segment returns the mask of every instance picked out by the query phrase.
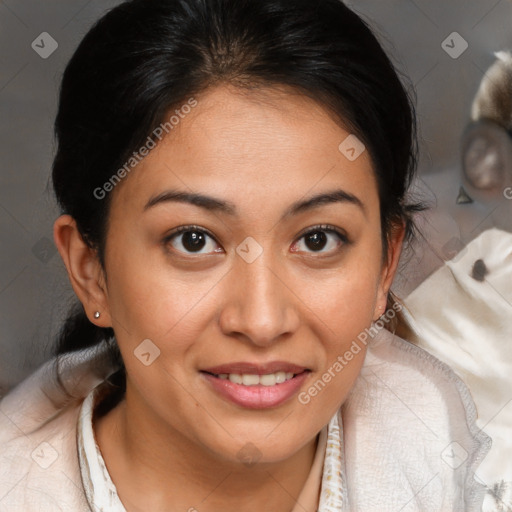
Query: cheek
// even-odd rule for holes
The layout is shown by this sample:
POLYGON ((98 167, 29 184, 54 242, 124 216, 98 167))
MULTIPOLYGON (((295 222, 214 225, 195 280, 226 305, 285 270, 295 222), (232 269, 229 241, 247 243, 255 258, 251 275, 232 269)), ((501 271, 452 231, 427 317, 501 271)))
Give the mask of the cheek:
POLYGON ((303 302, 312 309, 324 325, 334 346, 338 346, 370 325, 373 317, 379 281, 379 268, 374 260, 370 261, 355 253, 345 265, 321 280, 316 279, 304 280, 301 295, 303 302))
POLYGON ((109 270, 109 305, 115 330, 123 337, 129 337, 133 342, 147 338, 160 340, 172 337, 172 331, 182 331, 190 328, 196 322, 200 322, 201 310, 204 306, 204 300, 211 292, 212 288, 222 275, 218 270, 202 277, 194 273, 184 273, 162 262, 162 257, 158 255, 153 257, 151 252, 134 251, 123 254, 112 254, 111 261, 115 262, 109 270))
POLYGON ((333 278, 322 282, 320 286, 311 288, 305 299, 310 304, 318 319, 316 323, 321 331, 317 335, 322 341, 324 354, 321 367, 305 390, 299 401, 310 408, 310 412, 328 410, 334 413, 344 400, 359 374, 365 359, 368 330, 371 326, 376 302, 379 276, 379 267, 375 259, 358 256, 333 278))
POLYGON ((327 303, 322 310, 329 331, 324 332, 323 343, 325 354, 321 371, 321 379, 324 384, 328 384, 324 398, 328 401, 331 397, 335 402, 341 400, 348 391, 357 377, 364 360, 366 345, 359 341, 367 329, 371 326, 376 294, 372 290, 373 282, 363 283, 361 279, 354 279, 339 286, 336 294, 331 295, 331 304, 327 303))
POLYGON ((368 291, 369 285, 357 280, 343 282, 332 294, 330 300, 324 299, 323 308, 318 308, 319 314, 326 319, 326 326, 323 332, 321 364, 311 377, 307 385, 298 396, 298 401, 303 407, 304 412, 313 423, 319 421, 319 425, 329 419, 344 402, 360 373, 366 353, 365 335, 372 322, 373 306, 375 302, 375 294, 368 291))

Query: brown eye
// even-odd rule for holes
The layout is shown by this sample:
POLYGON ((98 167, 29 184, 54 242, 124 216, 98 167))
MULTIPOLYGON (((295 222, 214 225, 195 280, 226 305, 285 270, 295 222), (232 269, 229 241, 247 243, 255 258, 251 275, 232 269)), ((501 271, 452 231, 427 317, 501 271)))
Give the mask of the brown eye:
POLYGON ((213 237, 203 230, 192 226, 183 226, 174 231, 174 232, 165 239, 165 243, 170 243, 173 248, 182 253, 189 254, 208 254, 212 252, 219 252, 218 247, 213 237))
POLYGON ((301 236, 294 246, 293 252, 320 253, 327 253, 334 252, 339 249, 348 242, 347 237, 342 233, 336 229, 325 226, 320 226, 310 230, 301 236))
POLYGON ((323 249, 328 241, 328 239, 325 232, 317 231, 318 232, 311 233, 305 236, 305 243, 308 248, 314 251, 318 251, 323 249))
POLYGON ((205 236, 203 233, 196 231, 187 231, 182 234, 182 244, 187 251, 194 252, 200 251, 205 245, 206 241, 205 236))

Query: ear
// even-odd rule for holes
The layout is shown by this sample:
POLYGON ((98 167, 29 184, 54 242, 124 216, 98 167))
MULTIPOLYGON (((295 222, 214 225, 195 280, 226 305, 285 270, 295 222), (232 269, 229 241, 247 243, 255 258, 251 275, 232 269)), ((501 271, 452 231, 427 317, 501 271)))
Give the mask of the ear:
POLYGON ((396 272, 402 249, 403 242, 405 234, 405 223, 401 223, 394 225, 389 236, 387 257, 383 263, 380 280, 377 292, 377 297, 374 314, 373 321, 376 321, 386 310, 388 294, 396 272))
POLYGON ((89 320, 99 327, 111 327, 111 321, 108 306, 108 297, 105 277, 95 250, 89 247, 84 241, 78 230, 75 220, 69 215, 62 215, 55 221, 53 234, 55 243, 66 268, 73 289, 83 306, 89 320), (100 312, 100 318, 93 318, 96 311, 100 312))

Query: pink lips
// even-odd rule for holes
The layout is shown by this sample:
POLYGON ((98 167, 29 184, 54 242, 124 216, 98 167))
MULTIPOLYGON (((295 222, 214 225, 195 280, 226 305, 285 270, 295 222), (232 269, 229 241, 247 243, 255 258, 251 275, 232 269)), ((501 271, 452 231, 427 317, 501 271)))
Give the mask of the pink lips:
POLYGON ((206 381, 211 385, 212 389, 223 397, 241 407, 252 409, 262 409, 275 407, 283 403, 296 394, 310 373, 305 367, 281 361, 276 361, 263 364, 255 364, 239 362, 207 368, 201 372, 206 381), (233 383, 229 380, 219 378, 218 374, 248 374, 263 375, 277 372, 294 373, 294 377, 282 383, 271 386, 258 385, 248 386, 233 383))

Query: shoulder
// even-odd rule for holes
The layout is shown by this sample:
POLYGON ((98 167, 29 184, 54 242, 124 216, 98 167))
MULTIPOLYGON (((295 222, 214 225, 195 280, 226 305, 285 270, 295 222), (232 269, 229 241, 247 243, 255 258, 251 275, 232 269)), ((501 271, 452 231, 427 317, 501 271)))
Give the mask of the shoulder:
POLYGON ((0 508, 3 512, 52 510, 73 511, 89 510, 81 479, 77 449, 77 427, 80 408, 86 395, 102 378, 90 369, 95 355, 92 349, 59 361, 58 371, 55 358, 46 363, 5 396, 0 402, 0 508))
POLYGON ((350 496, 361 506, 355 510, 377 510, 384 495, 390 507, 385 510, 423 510, 435 511, 448 510, 480 511, 485 488, 475 481, 474 472, 490 447, 490 438, 476 427, 476 410, 468 389, 449 367, 424 350, 382 329, 370 344, 363 369, 343 409, 343 419, 346 448, 347 476, 350 496))
POLYGON ((83 494, 76 449, 76 427, 80 402, 76 401, 54 415, 50 415, 37 426, 33 419, 33 415, 49 411, 48 403, 43 399, 39 403, 27 395, 39 392, 24 383, 13 395, 7 395, 0 404, 0 494, 3 498, 0 503, 2 511, 63 510, 87 510, 87 506, 83 499, 83 494), (29 418, 25 417, 16 405, 25 402, 32 406, 29 418))

